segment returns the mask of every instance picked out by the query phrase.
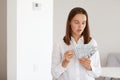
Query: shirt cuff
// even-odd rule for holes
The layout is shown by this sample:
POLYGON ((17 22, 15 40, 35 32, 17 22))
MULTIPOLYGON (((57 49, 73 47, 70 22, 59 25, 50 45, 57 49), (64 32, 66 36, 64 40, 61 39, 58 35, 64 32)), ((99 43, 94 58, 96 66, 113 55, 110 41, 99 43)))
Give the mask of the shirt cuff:
POLYGON ((92 71, 87 70, 88 75, 92 77, 96 77, 94 75, 94 67, 91 66, 92 70, 92 71))
POLYGON ((91 65, 92 71, 87 70, 88 75, 92 77, 96 78, 100 76, 101 70, 100 68, 96 68, 95 66, 91 65))
POLYGON ((63 73, 68 69, 63 67, 62 68, 62 63, 60 63, 55 69, 53 75, 54 73, 54 76, 57 80, 58 76, 59 78, 62 73, 63 73))
POLYGON ((67 70, 67 66, 66 68, 62 67, 62 61, 58 66, 59 72, 61 72, 61 73, 67 70))

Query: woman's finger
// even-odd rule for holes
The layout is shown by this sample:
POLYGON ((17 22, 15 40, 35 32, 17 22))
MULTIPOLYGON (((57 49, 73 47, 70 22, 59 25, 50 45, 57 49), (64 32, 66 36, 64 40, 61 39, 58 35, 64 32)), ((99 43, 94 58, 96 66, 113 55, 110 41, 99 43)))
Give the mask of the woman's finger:
POLYGON ((92 62, 89 60, 83 59, 79 59, 80 64, 81 63, 85 63, 90 64, 92 62))

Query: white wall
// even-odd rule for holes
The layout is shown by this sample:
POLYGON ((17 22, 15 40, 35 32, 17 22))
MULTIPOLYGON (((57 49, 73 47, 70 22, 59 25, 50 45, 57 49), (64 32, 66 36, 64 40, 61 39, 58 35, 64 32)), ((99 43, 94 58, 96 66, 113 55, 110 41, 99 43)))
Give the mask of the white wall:
POLYGON ((99 48, 101 57, 101 62, 103 66, 105 66, 107 55, 112 52, 116 53, 120 53, 120 37, 117 35, 120 34, 120 23, 119 25, 120 18, 119 13, 120 15, 120 1, 118 0, 54 0, 54 24, 53 22, 54 28, 54 37, 54 41, 58 38, 62 39, 65 33, 66 26, 66 22, 67 18, 69 12, 72 8, 77 6, 79 7, 83 7, 88 12, 89 20, 90 27, 92 36, 95 38, 98 43, 99 48))
POLYGON ((8 41, 7 46, 8 66, 8 80, 51 80, 51 61, 52 43, 53 41, 52 37, 53 28, 53 0, 12 0, 8 0, 7 8, 8 13, 6 14, 8 15, 7 20, 7 43, 8 41), (38 1, 38 2, 41 6, 41 8, 37 10, 35 9, 33 9, 33 2, 36 1, 34 2, 38 1))
POLYGON ((17 45, 16 41, 17 43, 16 37, 17 33, 16 28, 17 30, 17 10, 16 12, 17 8, 16 0, 7 0, 7 79, 10 80, 16 80, 17 74, 17 56, 16 58, 17 54, 17 49, 16 51, 17 47, 15 46, 17 45))

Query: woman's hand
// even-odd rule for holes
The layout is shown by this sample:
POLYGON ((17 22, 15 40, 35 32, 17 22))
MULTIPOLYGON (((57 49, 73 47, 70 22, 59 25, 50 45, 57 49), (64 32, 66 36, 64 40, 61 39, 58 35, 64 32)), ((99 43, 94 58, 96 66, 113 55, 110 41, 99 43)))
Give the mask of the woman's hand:
POLYGON ((64 55, 65 59, 65 60, 69 62, 74 56, 74 51, 72 50, 67 51, 64 55))
POLYGON ((91 65, 90 66, 91 60, 88 58, 85 57, 77 59, 79 60, 80 64, 82 64, 86 69, 91 71, 92 70, 91 65))
POLYGON ((65 58, 62 63, 62 65, 64 68, 68 66, 67 65, 74 56, 74 51, 72 50, 68 50, 70 51, 65 52, 64 56, 65 58))

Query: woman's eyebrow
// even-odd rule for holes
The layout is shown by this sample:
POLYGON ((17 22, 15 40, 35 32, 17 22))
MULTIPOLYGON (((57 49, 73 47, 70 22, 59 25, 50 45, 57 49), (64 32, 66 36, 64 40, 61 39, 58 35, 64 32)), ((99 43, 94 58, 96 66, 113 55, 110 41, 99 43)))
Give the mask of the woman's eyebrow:
POLYGON ((80 21, 78 20, 72 20, 75 21, 80 21))

